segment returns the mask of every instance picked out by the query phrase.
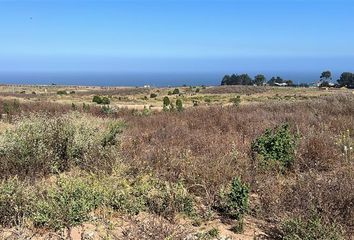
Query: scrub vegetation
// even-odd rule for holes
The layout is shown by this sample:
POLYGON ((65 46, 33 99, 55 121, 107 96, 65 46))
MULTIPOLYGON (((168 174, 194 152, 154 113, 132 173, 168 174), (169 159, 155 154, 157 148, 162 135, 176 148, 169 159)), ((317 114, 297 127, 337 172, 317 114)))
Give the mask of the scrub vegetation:
POLYGON ((134 89, 104 91, 91 89, 84 93, 77 89, 66 89, 70 94, 55 94, 64 90, 57 87, 45 97, 38 93, 36 100, 2 94, 0 101, 1 122, 0 131, 0 238, 11 239, 53 239, 74 238, 78 234, 84 239, 228 239, 349 239, 354 233, 354 161, 353 157, 354 121, 354 94, 349 90, 338 89, 333 92, 324 92, 320 90, 305 90, 301 98, 296 88, 281 90, 265 87, 250 87, 225 86, 212 88, 134 89), (162 109, 155 109, 147 104, 142 110, 118 107, 119 98, 134 101, 151 101, 160 105, 162 109), (199 104, 190 104, 192 98, 199 104), (285 96, 293 97, 290 101, 285 96), (105 102, 98 103, 99 98, 105 102))

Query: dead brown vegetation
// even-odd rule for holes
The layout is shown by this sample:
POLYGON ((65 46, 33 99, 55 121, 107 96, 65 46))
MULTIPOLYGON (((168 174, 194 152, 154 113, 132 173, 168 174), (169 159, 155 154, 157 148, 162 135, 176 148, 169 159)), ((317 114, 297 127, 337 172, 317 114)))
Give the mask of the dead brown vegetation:
POLYGON ((239 176, 251 186, 252 191, 260 197, 260 205, 258 209, 254 209, 255 213, 266 218, 280 219, 289 215, 303 214, 307 211, 314 209, 322 214, 330 221, 337 221, 344 225, 348 231, 352 231, 354 213, 352 204, 354 200, 353 192, 354 178, 350 177, 353 173, 353 162, 349 163, 345 162, 337 142, 343 132, 354 129, 354 95, 337 95, 329 97, 322 97, 315 100, 292 103, 268 103, 235 107, 213 107, 187 110, 181 113, 162 113, 142 118, 134 117, 128 120, 128 128, 125 132, 122 151, 125 156, 126 161, 138 171, 151 171, 156 175, 169 181, 184 181, 194 194, 203 196, 211 203, 221 187, 231 180, 235 176, 239 176), (252 141, 268 128, 273 128, 283 123, 289 123, 294 133, 299 135, 295 163, 289 171, 284 174, 272 171, 265 171, 258 168, 251 156, 250 147, 252 141))

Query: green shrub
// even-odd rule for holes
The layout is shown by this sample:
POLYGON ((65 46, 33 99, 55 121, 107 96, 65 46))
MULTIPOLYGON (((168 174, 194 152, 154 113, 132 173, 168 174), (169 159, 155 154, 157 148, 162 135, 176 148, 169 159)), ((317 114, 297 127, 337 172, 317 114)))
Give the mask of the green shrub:
POLYGON ((10 227, 21 224, 25 217, 29 215, 31 208, 31 202, 33 197, 33 193, 29 189, 27 185, 16 178, 11 178, 0 183, 0 225, 6 227, 10 227))
POLYGON ((86 179, 78 179, 60 178, 55 185, 45 189, 41 194, 38 200, 33 204, 35 204, 32 215, 32 219, 35 226, 46 227, 56 230, 66 227, 67 228, 78 225, 89 219, 89 214, 100 205, 104 202, 104 195, 100 189, 95 188, 94 184, 86 179))
POLYGON ((157 94, 155 93, 151 93, 150 96, 150 98, 156 98, 157 96, 157 94))
POLYGON ((102 104, 102 98, 99 96, 95 95, 92 100, 92 102, 94 102, 98 104, 102 104))
POLYGON ((113 210, 135 215, 142 211, 146 210, 146 197, 148 193, 152 188, 153 186, 150 181, 143 178, 144 179, 137 179, 131 183, 127 180, 115 182, 111 187, 110 185, 108 192, 109 192, 108 197, 108 204, 113 210))
POLYGON ((176 107, 177 111, 183 111, 184 107, 183 109, 183 103, 181 99, 177 99, 176 102, 176 107))
POLYGON ((282 239, 287 240, 344 240, 341 229, 334 224, 325 224, 324 221, 316 214, 314 214, 307 220, 300 218, 291 219, 283 223, 281 227, 281 231, 282 239))
POLYGON ((203 100, 207 103, 211 103, 211 99, 210 98, 206 98, 203 100))
POLYGON ((68 94, 67 91, 63 90, 61 90, 57 91, 57 94, 60 95, 67 95, 68 94))
POLYGON ((252 151, 257 154, 259 160, 262 167, 276 167, 281 169, 279 170, 284 170, 288 168, 293 164, 295 153, 296 141, 296 137, 290 132, 289 125, 284 124, 272 130, 268 128, 264 134, 257 138, 252 144, 252 151))
POLYGON ((122 122, 116 121, 118 122, 114 122, 110 123, 108 132, 103 136, 102 145, 104 147, 105 147, 109 145, 116 145, 117 143, 117 138, 118 134, 121 134, 123 130, 122 131, 124 124, 123 126, 122 122))
POLYGON ((106 105, 110 104, 110 99, 107 97, 102 97, 102 101, 101 104, 105 104, 106 105))
POLYGON ((173 95, 177 95, 180 94, 180 90, 177 88, 175 88, 172 93, 173 95))
POLYGON ((239 106, 241 102, 241 97, 240 96, 236 96, 236 97, 230 99, 230 102, 235 106, 239 106))
POLYGON ((164 107, 168 107, 170 104, 171 103, 169 97, 165 96, 163 99, 163 105, 164 107))
POLYGON ((240 221, 247 212, 248 210, 249 192, 249 188, 244 184, 238 178, 234 178, 230 185, 228 189, 221 191, 219 204, 217 207, 223 214, 227 216, 240 221))
POLYGON ((20 176, 39 175, 45 175, 54 172, 59 172, 67 170, 73 165, 81 166, 86 168, 103 166, 103 162, 110 160, 114 161, 114 152, 108 151, 114 144, 115 138, 120 131, 116 129, 110 129, 106 134, 105 124, 102 124, 102 119, 84 117, 80 114, 73 114, 75 113, 55 118, 49 118, 45 116, 31 116, 18 122, 13 129, 9 129, 0 135, 0 159, 2 163, 0 167, 1 176, 16 175, 20 176))

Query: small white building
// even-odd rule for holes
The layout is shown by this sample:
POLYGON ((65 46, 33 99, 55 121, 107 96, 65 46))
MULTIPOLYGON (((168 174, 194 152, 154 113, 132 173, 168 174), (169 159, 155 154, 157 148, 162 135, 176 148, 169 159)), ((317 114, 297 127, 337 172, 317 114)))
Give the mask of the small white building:
POLYGON ((279 86, 288 86, 288 84, 286 83, 276 83, 275 81, 274 85, 279 86))

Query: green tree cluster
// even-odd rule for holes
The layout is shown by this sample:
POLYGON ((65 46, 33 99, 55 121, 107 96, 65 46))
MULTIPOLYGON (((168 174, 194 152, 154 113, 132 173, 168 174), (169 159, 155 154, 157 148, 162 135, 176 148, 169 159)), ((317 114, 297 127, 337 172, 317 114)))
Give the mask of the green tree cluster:
POLYGON ((337 81, 340 87, 345 87, 354 88, 354 73, 348 72, 343 72, 340 77, 341 78, 337 80, 337 81))

